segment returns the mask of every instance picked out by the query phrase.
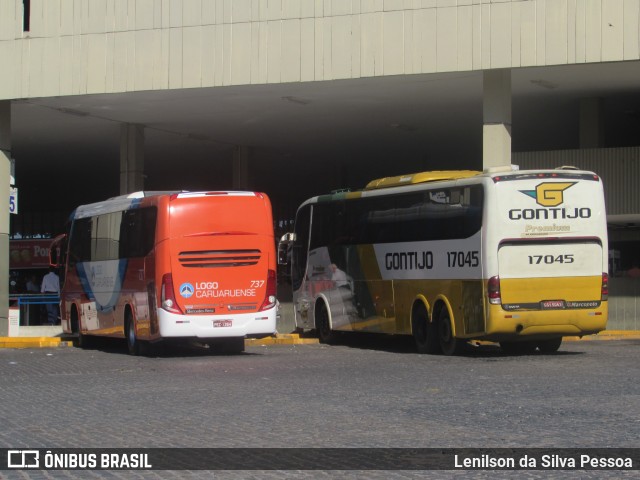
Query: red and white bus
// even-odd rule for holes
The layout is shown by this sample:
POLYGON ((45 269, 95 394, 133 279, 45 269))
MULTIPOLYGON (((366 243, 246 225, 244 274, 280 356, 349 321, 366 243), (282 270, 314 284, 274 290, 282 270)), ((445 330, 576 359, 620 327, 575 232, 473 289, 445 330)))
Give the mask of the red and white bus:
POLYGON ((271 205, 266 194, 253 192, 214 191, 210 192, 140 192, 78 207, 71 216, 67 233, 57 238, 52 247, 52 264, 61 268, 61 321, 64 333, 77 334, 80 346, 86 345, 89 336, 126 338, 130 354, 139 353, 141 343, 169 340, 192 340, 228 351, 243 351, 245 337, 260 338, 276 332, 276 260, 271 205))

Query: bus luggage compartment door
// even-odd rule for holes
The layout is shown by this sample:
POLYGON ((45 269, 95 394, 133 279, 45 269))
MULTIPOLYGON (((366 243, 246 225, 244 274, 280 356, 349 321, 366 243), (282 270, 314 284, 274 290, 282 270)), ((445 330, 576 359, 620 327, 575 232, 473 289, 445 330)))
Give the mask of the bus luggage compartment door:
POLYGON ((501 245, 498 252, 499 274, 503 308, 507 310, 527 309, 532 310, 582 308, 595 308, 600 305, 603 264, 603 248, 598 242, 524 242, 501 245))

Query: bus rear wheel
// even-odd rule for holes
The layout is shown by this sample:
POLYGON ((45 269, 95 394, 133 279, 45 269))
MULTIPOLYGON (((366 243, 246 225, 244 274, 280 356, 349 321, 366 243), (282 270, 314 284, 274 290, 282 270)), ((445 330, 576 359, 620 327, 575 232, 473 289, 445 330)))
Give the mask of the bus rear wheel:
POLYGON ((334 332, 332 332, 330 324, 328 311, 326 306, 324 302, 320 302, 316 308, 316 313, 315 318, 317 334, 319 339, 320 343, 329 344, 335 340, 335 336, 334 332))
POLYGON ((418 353, 434 354, 440 352, 440 346, 434 329, 428 321, 428 314, 426 309, 422 304, 415 306, 412 315, 412 332, 418 353))
POLYGON ((444 305, 440 310, 438 317, 437 326, 438 337, 441 350, 443 354, 448 356, 461 354, 464 348, 465 341, 455 338, 453 334, 453 330, 449 313, 447 308, 444 305))
POLYGON ((537 347, 541 353, 554 353, 558 351, 562 342, 562 336, 557 338, 540 341, 537 342, 537 347))

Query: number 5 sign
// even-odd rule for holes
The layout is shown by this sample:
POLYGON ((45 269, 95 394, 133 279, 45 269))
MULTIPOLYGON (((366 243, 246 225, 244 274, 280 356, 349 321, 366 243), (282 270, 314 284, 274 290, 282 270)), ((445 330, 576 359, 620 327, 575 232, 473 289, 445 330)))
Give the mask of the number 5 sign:
POLYGON ((10 187, 9 204, 9 208, 10 214, 17 214, 18 212, 18 189, 15 187, 10 187))

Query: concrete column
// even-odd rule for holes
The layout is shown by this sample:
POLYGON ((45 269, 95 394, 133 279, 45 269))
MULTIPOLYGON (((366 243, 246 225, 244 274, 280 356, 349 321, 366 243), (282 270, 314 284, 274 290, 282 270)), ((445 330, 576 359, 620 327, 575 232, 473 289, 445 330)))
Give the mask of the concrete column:
POLYGON ((579 127, 580 125, 579 140, 581 149, 592 148, 600 148, 604 146, 604 129, 603 100, 600 98, 585 98, 580 101, 580 118, 579 127))
POLYGON ((503 70, 488 70, 483 72, 483 168, 511 165, 511 70, 505 69, 503 70))
POLYGON ((125 124, 121 126, 120 145, 120 194, 125 194, 143 190, 144 188, 144 128, 142 125, 130 124, 125 124))
POLYGON ((234 148, 233 157, 233 189, 238 190, 250 190, 249 183, 249 169, 250 147, 244 146, 238 146, 234 148))
POLYGON ((9 196, 10 174, 11 152, 11 101, 0 101, 0 185, 5 185, 5 193, 0 196, 0 336, 8 336, 9 279, 9 234, 10 228, 9 215, 9 196))

